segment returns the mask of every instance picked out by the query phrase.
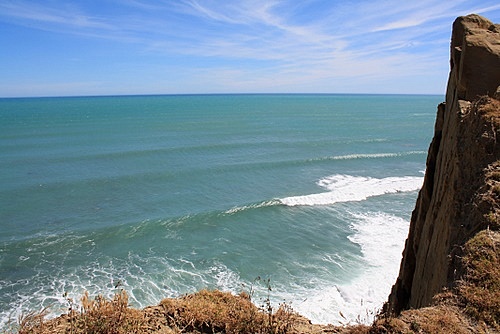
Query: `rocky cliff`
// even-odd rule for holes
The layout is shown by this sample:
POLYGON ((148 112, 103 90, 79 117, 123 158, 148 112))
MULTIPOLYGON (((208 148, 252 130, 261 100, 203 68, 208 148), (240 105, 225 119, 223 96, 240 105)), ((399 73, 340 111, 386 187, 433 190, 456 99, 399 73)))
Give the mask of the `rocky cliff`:
POLYGON ((445 103, 438 106, 434 137, 429 148, 425 179, 412 215, 409 233, 403 254, 399 275, 390 295, 388 305, 389 311, 398 315, 404 309, 424 307, 430 305, 434 296, 445 288, 454 289, 465 273, 462 257, 465 243, 479 232, 486 229, 498 230, 500 217, 500 147, 497 141, 500 137, 500 92, 499 88, 500 82, 500 26, 475 14, 455 19, 452 33, 450 71, 445 103))

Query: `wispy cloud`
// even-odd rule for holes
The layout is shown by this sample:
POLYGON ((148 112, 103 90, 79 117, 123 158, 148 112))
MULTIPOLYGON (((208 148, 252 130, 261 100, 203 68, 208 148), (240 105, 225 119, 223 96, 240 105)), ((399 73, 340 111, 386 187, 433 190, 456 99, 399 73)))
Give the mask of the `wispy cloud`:
MULTIPOLYGON (((187 12, 193 15, 196 15, 209 20, 219 21, 221 22, 233 24, 241 24, 237 17, 232 17, 225 14, 224 12, 210 9, 210 8, 205 6, 194 0, 184 2, 186 7, 193 10, 187 12)), ((231 2, 227 2, 227 4, 231 4, 231 2)))
POLYGON ((39 3, 22 1, 6 1, 0 2, 0 8, 1 16, 20 21, 15 22, 38 24, 38 28, 42 28, 47 25, 56 24, 65 27, 100 29, 109 29, 113 27, 104 21, 80 12, 76 7, 67 5, 49 7, 39 3))
POLYGON ((500 17, 500 6, 494 1, 485 1, 479 7, 474 0, 404 2, 392 0, 384 0, 352 2, 309 0, 299 2, 288 0, 243 0, 239 1, 193 0, 169 1, 128 0, 104 2, 99 7, 80 0, 70 5, 61 1, 36 2, 25 0, 12 1, 0 0, 0 22, 68 36, 80 36, 90 43, 94 40, 110 41, 110 47, 122 44, 118 49, 128 48, 130 55, 122 55, 132 67, 134 57, 146 61, 155 58, 154 63, 169 67, 171 73, 184 71, 186 91, 190 89, 186 74, 191 73, 194 82, 202 82, 204 77, 216 79, 221 90, 237 86, 250 90, 264 88, 266 80, 276 88, 285 87, 299 91, 308 87, 329 86, 331 90, 339 89, 339 79, 352 81, 366 88, 371 83, 410 80, 412 76, 422 77, 426 75, 435 80, 436 73, 446 73, 450 28, 454 17, 474 11, 483 14, 493 14, 493 19, 500 17))

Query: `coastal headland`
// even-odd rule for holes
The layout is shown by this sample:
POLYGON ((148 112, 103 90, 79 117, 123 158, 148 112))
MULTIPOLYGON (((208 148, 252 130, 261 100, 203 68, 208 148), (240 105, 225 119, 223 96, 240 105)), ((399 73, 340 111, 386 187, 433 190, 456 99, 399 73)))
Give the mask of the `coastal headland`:
POLYGON ((498 141, 500 134, 500 25, 474 14, 457 18, 453 25, 451 43, 450 72, 445 102, 438 106, 433 139, 429 147, 425 177, 412 216, 399 274, 384 309, 373 324, 347 324, 341 327, 328 325, 314 325, 284 304, 277 308, 265 302, 260 306, 253 305, 250 295, 243 293, 237 296, 219 291, 203 291, 176 299, 165 299, 158 305, 139 310, 129 307, 126 292, 118 293, 113 300, 83 296, 81 306, 69 301, 68 313, 51 320, 44 320, 44 312, 27 314, 20 318, 19 333, 482 333, 500 333, 500 148, 498 141))

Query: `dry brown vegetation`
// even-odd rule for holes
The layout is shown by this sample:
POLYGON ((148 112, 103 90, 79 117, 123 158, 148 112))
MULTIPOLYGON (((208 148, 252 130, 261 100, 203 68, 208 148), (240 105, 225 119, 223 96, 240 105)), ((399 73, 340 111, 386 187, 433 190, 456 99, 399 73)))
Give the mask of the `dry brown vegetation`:
POLYGON ((200 292, 177 299, 166 299, 159 303, 167 317, 169 325, 181 332, 199 331, 205 333, 288 333, 297 316, 286 304, 281 305, 277 311, 273 312, 270 305, 265 309, 259 309, 252 303, 248 294, 244 293, 237 296, 225 292, 202 290, 200 292))
POLYGON ((372 326, 368 333, 496 333, 500 332, 500 233, 487 229, 480 232, 466 243, 464 250, 463 262, 466 269, 466 273, 455 289, 438 294, 434 300, 434 306, 413 310, 403 311, 399 317, 380 317, 372 326))
POLYGON ((458 292, 459 300, 464 307, 464 311, 473 318, 486 323, 497 330, 500 330, 500 233, 492 231, 488 229, 479 233, 465 245, 465 253, 464 260, 466 271, 463 281, 459 285, 458 292))
POLYGON ((447 305, 437 305, 439 306, 428 307, 415 310, 404 311, 399 317, 390 317, 377 320, 368 333, 453 333, 457 334, 474 333, 476 332, 471 324, 471 321, 461 313, 460 309, 455 306, 447 305))
POLYGON ((45 313, 31 313, 20 318, 18 334, 33 333, 39 334, 56 333, 169 333, 250 333, 322 333, 321 326, 311 325, 309 321, 296 313, 286 304, 280 305, 278 309, 274 311, 268 300, 260 309, 252 303, 248 294, 244 293, 237 296, 227 292, 203 290, 196 293, 175 299, 164 299, 159 305, 138 310, 129 307, 127 294, 123 291, 115 295, 114 300, 107 300, 100 296, 90 299, 87 293, 82 298, 80 311, 70 306, 68 313, 51 320, 44 320, 45 313))
POLYGON ((81 306, 76 309, 72 300, 68 299, 70 305, 67 313, 53 320, 44 320, 45 312, 39 314, 33 313, 22 315, 19 320, 19 326, 18 333, 23 334, 32 333, 36 334, 55 333, 103 333, 143 333, 143 319, 142 312, 129 307, 128 302, 128 297, 124 290, 114 296, 113 300, 108 300, 101 296, 91 299, 87 293, 81 298, 81 306))

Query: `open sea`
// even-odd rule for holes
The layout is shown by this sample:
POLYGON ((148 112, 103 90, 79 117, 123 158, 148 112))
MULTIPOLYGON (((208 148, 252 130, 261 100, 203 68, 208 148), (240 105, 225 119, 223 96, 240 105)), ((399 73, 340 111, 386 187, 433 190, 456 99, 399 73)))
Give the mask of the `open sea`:
POLYGON ((315 323, 369 322, 387 298, 397 275, 411 214, 423 179, 427 150, 432 137, 437 105, 444 96, 400 95, 269 95, 209 95, 25 98, 0 99, 0 330, 24 312, 49 307, 52 316, 68 310, 68 298, 78 301, 85 291, 110 296, 122 288, 129 294, 131 305, 139 308, 156 304, 165 297, 176 297, 205 288, 235 292, 247 291, 257 306, 269 297, 274 305, 284 302, 315 323))

